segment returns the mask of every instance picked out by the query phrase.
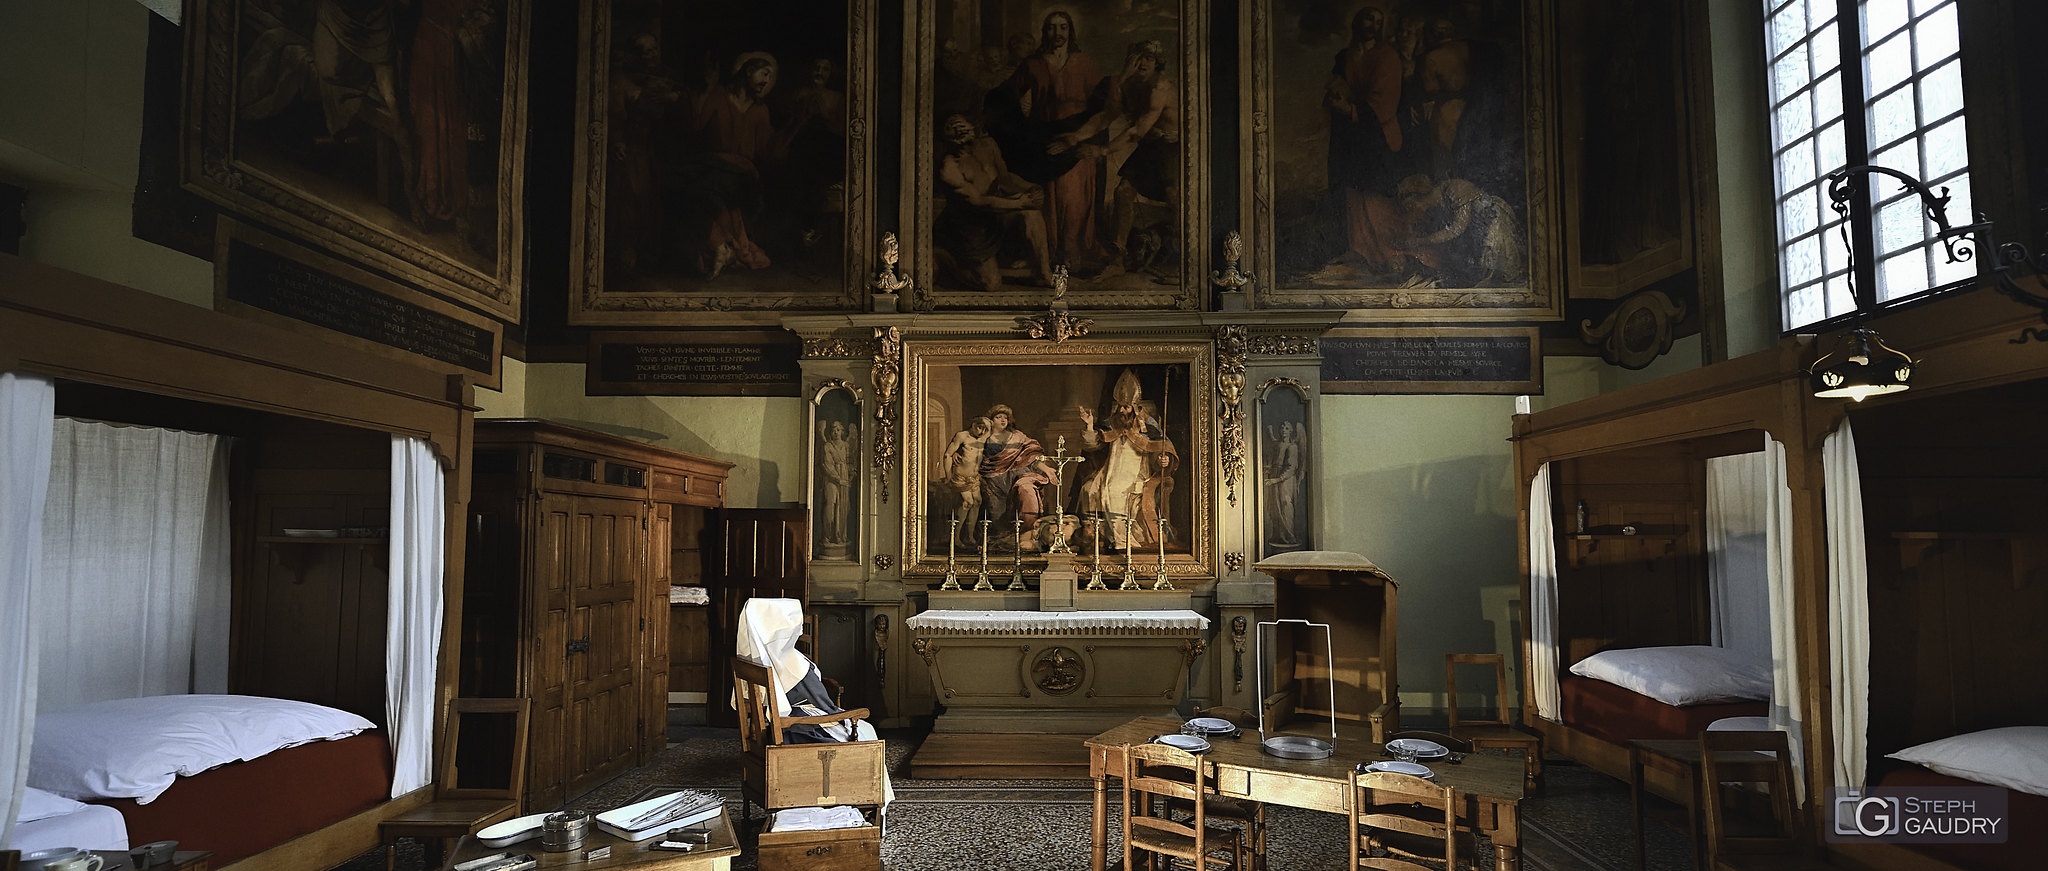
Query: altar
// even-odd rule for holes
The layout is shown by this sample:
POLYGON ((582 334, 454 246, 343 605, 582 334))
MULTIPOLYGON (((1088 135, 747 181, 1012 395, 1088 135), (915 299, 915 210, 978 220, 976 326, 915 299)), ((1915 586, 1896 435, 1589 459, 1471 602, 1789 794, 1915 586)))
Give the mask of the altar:
POLYGON ((1188 608, 1184 592, 1173 609, 1041 611, 1033 610, 928 610, 904 621, 913 634, 912 647, 929 669, 934 690, 944 710, 934 723, 934 733, 1093 733, 1138 716, 1169 716, 1184 698, 1189 668, 1204 651, 1208 618, 1188 608))

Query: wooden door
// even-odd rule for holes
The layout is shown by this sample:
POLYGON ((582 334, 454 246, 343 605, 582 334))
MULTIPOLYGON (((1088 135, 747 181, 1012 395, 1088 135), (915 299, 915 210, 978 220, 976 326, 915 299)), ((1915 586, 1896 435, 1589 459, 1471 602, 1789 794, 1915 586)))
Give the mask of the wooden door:
POLYGON ((670 667, 669 588, 673 582, 672 549, 673 505, 658 503, 653 506, 647 539, 648 565, 646 592, 641 598, 641 648, 642 723, 638 763, 643 763, 665 747, 670 667))
POLYGON ((642 713, 637 680, 641 654, 640 602, 648 573, 643 501, 546 492, 542 497, 533 599, 535 632, 529 693, 535 707, 530 754, 534 759, 529 806, 551 807, 592 787, 636 762, 642 713))
MULTIPOLYGON (((720 509, 720 549, 713 562, 718 574, 709 585, 714 620, 713 663, 735 652, 738 617, 745 601, 753 597, 791 598, 808 603, 807 567, 808 517, 807 509, 729 509, 720 509)), ((714 667, 706 721, 715 725, 738 725, 731 703, 732 679, 729 669, 714 667)))

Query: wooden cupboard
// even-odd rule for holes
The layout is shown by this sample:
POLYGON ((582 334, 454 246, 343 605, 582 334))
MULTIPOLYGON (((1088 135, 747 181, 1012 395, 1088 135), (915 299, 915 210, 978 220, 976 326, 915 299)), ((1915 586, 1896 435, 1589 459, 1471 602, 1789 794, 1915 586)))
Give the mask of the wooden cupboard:
POLYGON ((702 558, 697 543, 723 497, 729 464, 547 421, 511 419, 477 421, 462 645, 461 688, 464 695, 528 697, 532 705, 524 808, 550 808, 645 760, 664 746, 670 665, 668 588, 675 576, 700 577, 701 565, 675 566, 676 559, 702 558))

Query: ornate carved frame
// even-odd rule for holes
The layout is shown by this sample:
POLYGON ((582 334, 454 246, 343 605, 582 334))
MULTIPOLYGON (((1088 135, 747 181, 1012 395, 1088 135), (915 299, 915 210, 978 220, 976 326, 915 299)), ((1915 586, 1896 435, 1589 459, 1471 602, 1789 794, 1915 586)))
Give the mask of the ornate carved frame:
MULTIPOLYGON (((571 325, 694 326, 749 323, 773 324, 786 312, 861 310, 866 304, 866 274, 875 238, 872 121, 874 106, 876 4, 870 0, 848 0, 846 22, 846 175, 840 208, 844 218, 845 235, 837 280, 826 279, 817 292, 782 293, 735 289, 630 291, 609 289, 605 269, 606 168, 612 20, 610 0, 590 0, 583 5, 579 42, 583 55, 578 74, 576 123, 585 134, 577 140, 573 171, 568 318, 571 325)), ((780 87, 796 87, 796 70, 782 70, 780 87)), ((668 7, 688 8, 686 0, 667 0, 668 7)))
MULTIPOLYGON (((1210 294, 1209 269, 1212 264, 1209 94, 1211 41, 1209 3, 1198 0, 1179 0, 1178 57, 1167 70, 1179 90, 1181 122, 1181 208, 1178 244, 1181 252, 1179 287, 1161 284, 1146 290, 1092 290, 1089 280, 1076 278, 1065 298, 1073 307, 1201 311, 1210 294)), ((904 223, 914 228, 907 243, 906 265, 916 282, 909 304, 916 311, 975 309, 1032 308, 1044 303, 1043 288, 1021 288, 1015 291, 980 292, 942 289, 937 285, 933 236, 942 195, 937 186, 939 121, 928 112, 904 112, 902 177, 911 180, 902 211, 904 223)), ((904 105, 934 107, 940 47, 937 32, 939 0, 915 0, 914 11, 905 11, 906 55, 904 85, 904 105)), ((1124 45, 1096 23, 1083 22, 1082 42, 1106 76, 1122 75, 1124 45)))
MULTIPOLYGON (((1167 553, 1167 573, 1177 582, 1214 578, 1216 545, 1215 495, 1217 422, 1214 350, 1206 341, 1115 341, 1073 340, 1052 348, 1041 342, 996 341, 904 342, 904 437, 901 515, 905 579, 936 583, 945 573, 945 555, 928 553, 927 524, 920 521, 937 510, 930 502, 926 479, 936 457, 925 436, 924 411, 933 401, 934 372, 969 366, 995 368, 1090 366, 1111 370, 1124 365, 1169 364, 1187 368, 1186 407, 1166 411, 1169 433, 1186 433, 1186 444, 1175 441, 1181 460, 1175 486, 1188 488, 1188 553, 1167 553)), ((1024 561, 1028 575, 1044 569, 1043 554, 1027 554, 1024 561)), ((1142 576, 1152 568, 1152 555, 1141 551, 1133 555, 1142 576)), ((1072 478, 1061 489, 1069 495, 1087 473, 1070 471, 1072 478)), ((1122 568, 1122 554, 1104 553, 1105 567, 1122 568)), ((1056 448, 1054 440, 1026 432, 1039 438, 1049 456, 1056 448)), ((1086 564, 1093 554, 1080 554, 1076 564, 1086 564)), ((1080 447, 1069 440, 1068 454, 1078 453, 1080 447)))
POLYGON ((1241 88, 1250 123, 1241 130, 1242 149, 1249 172, 1242 175, 1241 199, 1254 244, 1245 269, 1265 278, 1252 286, 1254 308, 1356 308, 1373 321, 1506 321, 1555 320, 1561 316, 1563 287, 1558 234, 1559 186, 1552 147, 1557 126, 1552 105, 1551 0, 1519 0, 1505 5, 1521 14, 1521 91, 1515 117, 1522 121, 1526 206, 1524 233, 1529 278, 1524 286, 1459 288, 1362 287, 1338 289, 1280 287, 1277 263, 1276 168, 1286 162, 1277 152, 1298 145, 1295 141, 1277 141, 1275 114, 1285 97, 1292 112, 1321 93, 1284 89, 1276 82, 1275 57, 1300 51, 1275 45, 1278 34, 1293 32, 1281 22, 1277 0, 1246 0, 1240 7, 1240 24, 1246 38, 1240 41, 1241 88))

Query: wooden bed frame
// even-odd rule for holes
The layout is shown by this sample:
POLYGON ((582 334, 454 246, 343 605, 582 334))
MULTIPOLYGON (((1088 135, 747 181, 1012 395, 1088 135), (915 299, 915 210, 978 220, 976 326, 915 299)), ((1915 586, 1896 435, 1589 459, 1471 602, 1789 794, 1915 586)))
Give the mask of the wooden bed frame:
MULTIPOLYGON (((422 438, 432 443, 449 470, 446 517, 463 518, 468 500, 474 387, 467 377, 447 375, 255 322, 241 319, 0 253, 0 371, 27 371, 60 379, 60 405, 66 383, 114 388, 164 398, 168 407, 224 409, 229 413, 253 413, 422 438)), ((329 868, 378 846, 377 823, 429 800, 430 786, 225 867, 293 871, 329 868)), ((461 620, 464 524, 448 523, 445 556, 443 638, 454 639, 461 620)), ((455 644, 442 645, 435 709, 440 710, 454 693, 455 644)), ((244 555, 237 553, 237 583, 240 587, 244 555)), ((247 538, 246 529, 235 534, 238 552, 247 538)), ((244 640, 238 616, 236 645, 244 640)))
MULTIPOLYGON (((1801 682, 1805 782, 1809 797, 1831 785, 1835 754, 1830 727, 1831 703, 1817 688, 1828 686, 1827 564, 1821 446, 1843 418, 1907 402, 2048 377, 2048 357, 2037 344, 2015 344, 2020 329, 2040 324, 2040 312, 1984 290, 1947 298, 1870 321, 1889 343, 1926 362, 1910 391, 1855 404, 1811 397, 1804 370, 1818 354, 1809 337, 1788 337, 1769 350, 1515 419, 1516 470, 1523 494, 1543 462, 1567 463, 1620 454, 1691 450, 1696 456, 1728 452, 1719 440, 1765 433, 1787 446, 1787 480, 1793 498, 1792 569, 1802 582, 1794 595, 1800 646, 1794 666, 1801 682)), ((1604 772, 1626 778, 1627 747, 1537 716, 1525 669, 1524 720, 1544 734, 1547 745, 1604 772)), ((1927 867, 1927 860, 1890 845, 1853 846, 1829 845, 1828 849, 1849 864, 1872 868, 1927 867)), ((1560 499, 1553 516, 1561 536, 1575 535, 1575 500, 1560 499)), ((1527 602, 1529 557, 1525 535, 1518 545, 1527 602)), ((1681 785, 1653 780, 1648 787, 1670 798, 1681 785)), ((1592 651, 1567 649, 1561 668, 1592 651)), ((1808 814, 1815 841, 1820 841, 1821 814, 1808 814)), ((1675 533, 1673 548, 1688 548, 1689 530, 1675 533)), ((1560 543, 1559 562, 1569 559, 1571 545, 1560 543)), ((1525 505, 1519 528, 1529 528, 1525 505)), ((1870 449, 1859 430, 1859 448, 1870 449)), ((1589 527, 1607 522, 1595 516, 1589 527)))

